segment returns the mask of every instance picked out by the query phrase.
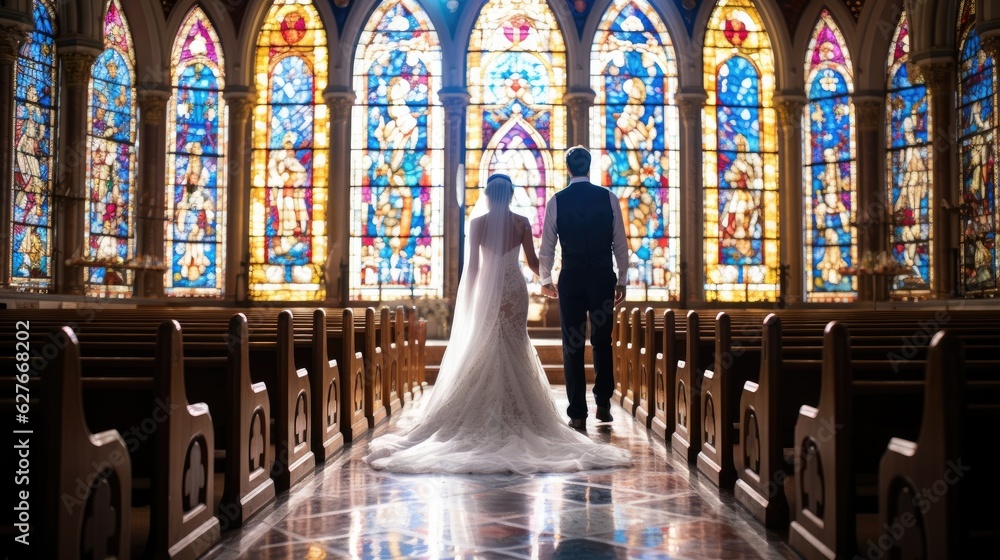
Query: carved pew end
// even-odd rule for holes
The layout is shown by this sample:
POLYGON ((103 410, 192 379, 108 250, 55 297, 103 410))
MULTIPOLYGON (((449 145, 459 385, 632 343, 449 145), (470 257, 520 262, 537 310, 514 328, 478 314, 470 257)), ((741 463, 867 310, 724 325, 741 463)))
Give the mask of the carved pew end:
POLYGON ((42 547, 47 558, 65 558, 82 557, 86 554, 127 557, 130 550, 132 474, 131 462, 125 442, 117 430, 109 430, 95 434, 89 431, 85 417, 82 398, 79 341, 71 328, 64 327, 55 335, 68 343, 42 375, 42 384, 46 423, 46 506, 43 510, 49 538, 44 539, 42 547), (66 508, 63 499, 67 496, 79 497, 86 507, 66 508), (77 495, 79 481, 92 481, 85 496, 77 495), (91 465, 108 466, 104 472, 96 473, 91 465), (83 550, 100 545, 101 550, 83 550))
POLYGON ((315 457, 311 449, 311 432, 309 408, 311 400, 311 390, 307 370, 295 368, 294 350, 293 316, 289 310, 283 310, 278 317, 278 356, 277 395, 278 413, 275 417, 275 433, 277 437, 275 462, 271 470, 279 491, 287 491, 315 468, 315 457))
POLYGON ((249 361, 249 336, 246 316, 239 312, 230 319, 228 330, 228 388, 232 404, 226 453, 226 470, 223 496, 217 512, 223 530, 240 527, 266 505, 274 501, 276 493, 274 481, 269 477, 273 455, 269 442, 271 438, 271 412, 268 392, 264 383, 251 381, 249 361))

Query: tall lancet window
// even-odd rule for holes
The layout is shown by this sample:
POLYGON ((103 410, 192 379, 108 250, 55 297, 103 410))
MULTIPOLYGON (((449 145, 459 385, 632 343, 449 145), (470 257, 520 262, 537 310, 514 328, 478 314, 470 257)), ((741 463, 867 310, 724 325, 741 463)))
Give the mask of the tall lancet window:
POLYGON ((249 288, 250 298, 258 300, 321 300, 325 298, 325 265, 327 257, 328 152, 330 132, 328 109, 322 96, 327 85, 328 57, 326 33, 317 11, 310 0, 274 0, 258 37, 255 67, 257 102, 253 116, 250 209, 250 255, 249 288))
POLYGON ((779 288, 778 192, 778 164, 776 118, 773 103, 775 73, 774 58, 769 39, 760 16, 751 0, 719 0, 711 16, 705 36, 704 55, 704 80, 707 99, 703 115, 705 254, 706 273, 705 294, 708 301, 740 302, 776 300, 779 288))
POLYGON ((679 297, 679 117, 674 97, 677 89, 677 63, 670 36, 660 17, 646 0, 614 0, 600 23, 592 49, 591 64, 591 86, 597 95, 591 116, 591 142, 600 171, 599 183, 610 187, 619 197, 631 251, 631 259, 628 277, 630 299, 665 301, 679 297))
POLYGON ((379 5, 371 15, 361 36, 354 63, 354 89, 360 99, 353 109, 350 289, 350 299, 389 300, 413 296, 442 296, 444 269, 443 255, 444 113, 437 96, 441 86, 441 53, 436 33, 426 14, 414 0, 392 0, 379 5))
POLYGON ((137 122, 136 117, 135 65, 131 32, 118 0, 112 0, 108 3, 104 21, 104 50, 94 63, 89 91, 89 123, 87 165, 87 198, 86 203, 84 260, 99 266, 85 268, 86 293, 92 296, 131 297, 133 272, 121 266, 134 257, 135 245, 134 211, 136 143, 137 122))
POLYGON ((904 11, 897 25, 887 61, 886 137, 887 141, 887 181, 890 222, 889 240, 892 257, 906 270, 892 281, 891 290, 898 295, 927 294, 932 281, 931 227, 932 211, 931 161, 929 147, 931 135, 931 123, 928 111, 928 94, 921 76, 910 78, 907 65, 909 51, 908 20, 904 11))
POLYGON ((962 286, 966 293, 980 293, 998 288, 997 219, 997 194, 996 167, 998 162, 997 115, 997 79, 995 71, 995 61, 981 46, 979 37, 975 30, 975 0, 963 0, 958 24, 959 66, 958 127, 959 127, 962 218, 961 224, 962 286))
MULTIPOLYGON (((489 0, 481 9, 470 38, 467 61, 467 85, 471 99, 467 114, 466 165, 466 204, 468 213, 474 208, 489 175, 496 172, 509 174, 516 187, 511 209, 528 218, 538 245, 540 240, 547 199, 567 183, 564 156, 566 145, 566 111, 563 101, 566 84, 566 51, 562 33, 546 0, 489 0)), ((525 266, 526 278, 532 276, 525 266)))
POLYGON ((34 29, 21 47, 16 63, 14 101, 14 148, 10 248, 11 257, 7 276, 12 287, 22 290, 45 290, 50 288, 52 280, 52 211, 51 200, 54 178, 54 158, 56 147, 56 116, 58 98, 55 35, 55 11, 50 0, 33 0, 34 29))
POLYGON ((806 292, 808 301, 831 302, 845 302, 857 299, 857 276, 845 274, 844 270, 858 265, 856 223, 856 146, 855 117, 851 99, 854 89, 851 58, 839 28, 828 11, 823 10, 813 32, 805 60, 805 85, 808 103, 805 109, 804 180, 806 292))
POLYGON ((221 43, 211 23, 203 11, 196 7, 189 12, 174 43, 172 54, 172 73, 173 95, 168 106, 165 246, 165 254, 168 267, 165 280, 166 294, 173 296, 222 296, 225 279, 226 204, 226 166, 227 110, 221 93, 225 86, 224 63, 221 43))

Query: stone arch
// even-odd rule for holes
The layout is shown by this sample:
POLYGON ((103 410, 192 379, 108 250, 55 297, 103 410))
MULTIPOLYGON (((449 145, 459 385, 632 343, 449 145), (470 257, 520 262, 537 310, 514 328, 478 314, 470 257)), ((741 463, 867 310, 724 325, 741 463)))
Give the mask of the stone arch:
MULTIPOLYGON (((801 65, 802 54, 792 48, 792 44, 784 17, 776 0, 752 0, 764 23, 769 39, 775 62, 776 78, 775 95, 779 94, 787 88, 801 87, 800 83, 801 73, 796 76, 789 73, 791 65, 801 65)), ((706 29, 712 14, 718 3, 714 1, 708 0, 703 2, 696 18, 691 42, 699 52, 699 59, 704 42, 706 29)), ((701 64, 696 71, 698 79, 691 83, 697 83, 701 78, 701 64)))
POLYGON ((171 63, 170 56, 173 43, 184 21, 191 10, 195 7, 200 7, 210 20, 221 43, 225 59, 224 69, 227 79, 227 87, 233 84, 230 76, 238 74, 234 68, 234 63, 239 57, 233 55, 239 52, 240 44, 231 18, 219 2, 206 2, 202 0, 181 0, 172 10, 166 24, 166 35, 169 39, 165 52, 168 69, 171 63))
MULTIPOLYGON (((243 21, 239 31, 238 49, 228 57, 227 69, 233 68, 232 76, 227 74, 228 83, 253 85, 254 81, 254 73, 257 42, 261 27, 273 3, 273 0, 249 0, 243 21)), ((317 11, 327 35, 327 47, 330 54, 337 50, 339 39, 339 33, 330 2, 323 0, 313 0, 312 5, 317 11)), ((333 56, 328 56, 328 76, 333 76, 336 70, 333 56)))
MULTIPOLYGON (((375 9, 386 0, 361 0, 352 10, 345 24, 344 34, 340 38, 339 60, 331 70, 330 83, 351 87, 353 78, 353 67, 361 35, 375 9)), ((447 24, 439 9, 439 4, 423 0, 410 0, 422 9, 430 21, 436 34, 442 53, 443 88, 456 84, 449 83, 448 74, 444 68, 452 58, 464 58, 464 51, 460 52, 456 49, 447 24)), ((464 84, 464 79, 457 84, 464 84)))
MULTIPOLYGON (((670 36, 678 67, 678 91, 682 88, 693 84, 700 87, 702 78, 701 71, 701 52, 700 45, 694 46, 676 6, 673 2, 663 2, 656 0, 646 0, 656 12, 667 29, 670 36)), ((600 0, 593 7, 583 31, 583 39, 582 43, 586 46, 588 61, 592 50, 598 27, 604 16, 614 0, 600 0)))

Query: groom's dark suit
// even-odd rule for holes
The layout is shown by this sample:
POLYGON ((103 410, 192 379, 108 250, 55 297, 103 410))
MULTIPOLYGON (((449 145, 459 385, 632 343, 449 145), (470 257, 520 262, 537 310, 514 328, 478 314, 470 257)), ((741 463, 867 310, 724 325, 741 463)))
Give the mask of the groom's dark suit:
POLYGON ((618 198, 606 188, 597 186, 582 178, 574 178, 568 187, 555 195, 547 205, 542 245, 539 255, 542 285, 549 283, 556 238, 560 244, 562 265, 558 286, 558 297, 562 330, 564 371, 569 401, 568 416, 573 419, 585 419, 588 415, 584 364, 585 326, 589 312, 591 341, 596 378, 593 391, 597 406, 608 409, 614 388, 611 340, 616 284, 625 286, 628 252, 618 198), (619 270, 617 277, 612 266, 613 254, 619 270))

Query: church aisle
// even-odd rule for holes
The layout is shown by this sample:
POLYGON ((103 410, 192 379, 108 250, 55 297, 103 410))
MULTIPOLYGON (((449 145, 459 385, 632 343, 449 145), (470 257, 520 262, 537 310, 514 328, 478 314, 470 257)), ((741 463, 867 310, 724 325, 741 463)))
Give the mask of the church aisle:
MULTIPOLYGON (((614 425, 597 425, 591 416, 587 430, 591 438, 631 449, 636 463, 634 468, 577 473, 532 475, 400 475, 372 470, 361 462, 371 436, 365 437, 252 520, 247 527, 231 533, 206 557, 213 559, 435 558, 690 559, 776 559, 795 558, 778 534, 766 534, 727 494, 722 495, 694 473, 661 443, 653 442, 642 428, 619 407, 613 407, 614 425)), ((427 400, 426 396, 374 432, 380 434, 407 420, 427 400)), ((565 387, 552 387, 560 411, 566 407, 565 387)))

